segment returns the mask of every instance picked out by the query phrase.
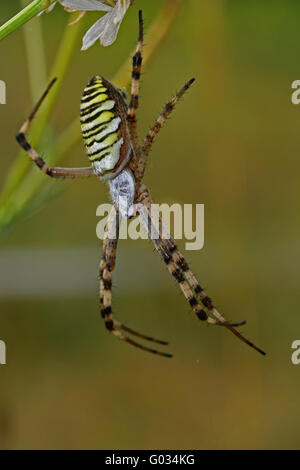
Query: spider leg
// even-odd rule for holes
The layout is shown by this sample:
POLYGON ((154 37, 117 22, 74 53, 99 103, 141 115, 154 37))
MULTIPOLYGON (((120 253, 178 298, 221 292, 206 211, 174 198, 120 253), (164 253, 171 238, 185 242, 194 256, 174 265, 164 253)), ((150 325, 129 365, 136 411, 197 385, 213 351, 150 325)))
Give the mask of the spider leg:
MULTIPOLYGON (((143 178, 147 161, 148 155, 152 147, 153 142, 156 136, 179 100, 189 88, 191 86, 195 79, 191 78, 181 89, 165 106, 162 112, 156 121, 154 125, 149 131, 144 140, 144 142, 140 150, 138 157, 138 161, 134 167, 134 171, 137 182, 140 182, 143 178)), ((135 163, 133 158, 133 160, 133 166, 135 163)))
POLYGON ((172 355, 167 353, 161 352, 138 343, 122 333, 120 329, 140 338, 163 345, 169 344, 167 342, 155 339, 149 336, 139 333, 114 319, 112 313, 111 274, 115 266, 117 245, 119 233, 119 228, 120 216, 113 206, 108 218, 103 244, 103 255, 100 262, 100 302, 101 314, 104 319, 106 327, 113 335, 130 344, 143 350, 166 357, 172 357, 172 355))
POLYGON ((140 78, 142 62, 143 35, 143 23, 142 12, 143 11, 139 10, 139 33, 137 46, 135 54, 133 57, 132 66, 131 98, 127 113, 127 120, 129 124, 129 128, 132 140, 136 149, 138 146, 137 128, 136 117, 139 101, 140 78))
POLYGON ((138 209, 144 225, 153 242, 156 249, 166 264, 170 273, 178 283, 186 299, 199 319, 208 323, 217 324, 216 320, 208 316, 204 309, 199 304, 193 293, 193 292, 182 271, 176 264, 166 248, 157 228, 154 223, 149 210, 145 203, 144 199, 138 209))
MULTIPOLYGON (((246 321, 236 322, 228 322, 217 310, 213 305, 211 300, 204 291, 204 290, 200 285, 197 279, 189 267, 189 266, 184 257, 180 251, 174 239, 168 233, 168 238, 161 238, 161 242, 168 254, 173 260, 178 267, 184 274, 189 284, 195 293, 197 297, 199 297, 203 305, 211 312, 218 322, 222 324, 226 324, 237 327, 246 324, 246 321)), ((161 225, 162 223, 161 219, 160 221, 161 225)))
POLYGON ((22 148, 23 148, 39 169, 49 176, 57 178, 67 178, 86 177, 94 175, 92 167, 76 168, 49 167, 46 163, 40 156, 36 150, 29 144, 26 138, 26 133, 34 117, 49 91, 55 82, 56 78, 51 81, 51 82, 33 109, 29 116, 20 129, 16 137, 16 139, 22 148))
POLYGON ((144 184, 142 185, 139 194, 139 199, 142 204, 139 210, 142 217, 155 247, 165 262, 169 271, 179 284, 184 295, 199 319, 208 323, 225 327, 228 329, 243 342, 263 355, 266 353, 259 348, 240 333, 233 326, 242 326, 246 322, 234 323, 228 322, 217 310, 210 299, 203 290, 189 267, 180 251, 179 251, 175 242, 165 228, 158 213, 153 219, 153 209, 151 197, 149 191, 144 184), (203 308, 200 307, 196 297, 198 297, 203 305, 215 318, 209 317, 203 308))
POLYGON ((246 338, 238 331, 234 328, 246 324, 246 321, 236 322, 229 322, 221 315, 213 304, 211 298, 206 294, 204 290, 200 285, 198 281, 193 273, 190 269, 182 254, 179 250, 174 240, 170 236, 170 240, 166 240, 168 246, 167 251, 169 255, 184 274, 188 282, 201 302, 216 319, 216 325, 222 326, 228 329, 236 336, 241 340, 260 353, 260 354, 265 355, 266 353, 246 338))

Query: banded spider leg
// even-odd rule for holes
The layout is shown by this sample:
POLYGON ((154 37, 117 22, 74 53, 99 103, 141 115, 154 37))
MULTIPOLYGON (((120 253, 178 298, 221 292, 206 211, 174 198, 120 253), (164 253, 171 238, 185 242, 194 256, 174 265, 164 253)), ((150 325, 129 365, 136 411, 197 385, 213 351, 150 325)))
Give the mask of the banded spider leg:
POLYGON ((28 142, 26 138, 26 134, 33 119, 47 95, 50 90, 56 81, 55 77, 50 83, 45 91, 33 109, 29 116, 21 127, 16 137, 17 141, 20 145, 26 152, 32 160, 43 173, 51 177, 56 178, 79 178, 93 176, 94 174, 92 167, 73 168, 53 167, 49 167, 39 154, 28 142))
POLYGON ((253 343, 243 336, 235 327, 244 325, 246 322, 233 323, 229 322, 220 314, 195 277, 173 239, 164 226, 162 221, 152 202, 150 193, 146 185, 141 185, 139 192, 139 210, 144 227, 147 229, 149 236, 152 240, 156 249, 166 264, 171 275, 175 278, 188 302, 199 319, 210 324, 226 327, 228 329, 243 342, 263 355, 266 353, 253 343), (211 317, 206 313, 205 308, 212 315, 211 317), (199 299, 204 308, 201 307, 197 299, 199 299))
POLYGON ((103 254, 100 263, 100 305, 102 317, 104 318, 106 328, 115 336, 128 343, 143 350, 166 357, 172 357, 172 355, 145 346, 135 341, 123 334, 120 330, 126 331, 128 333, 145 340, 163 345, 167 345, 167 342, 153 338, 147 335, 142 334, 130 328, 113 318, 112 309, 112 287, 111 274, 115 267, 117 246, 119 235, 119 228, 121 217, 118 211, 113 206, 108 217, 103 242, 103 254))

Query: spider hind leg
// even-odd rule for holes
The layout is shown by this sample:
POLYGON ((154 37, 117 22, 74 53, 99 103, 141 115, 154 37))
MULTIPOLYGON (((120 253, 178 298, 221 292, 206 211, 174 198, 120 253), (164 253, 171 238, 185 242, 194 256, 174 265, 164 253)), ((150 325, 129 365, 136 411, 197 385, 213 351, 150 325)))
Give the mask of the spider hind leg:
POLYGON ((139 189, 140 213, 144 221, 145 227, 148 231, 156 249, 166 264, 170 273, 178 283, 186 299, 199 319, 213 325, 223 326, 228 329, 243 342, 263 355, 267 354, 246 338, 238 331, 233 326, 242 326, 246 322, 232 323, 228 322, 218 311, 213 304, 211 299, 207 295, 202 288, 183 257, 171 235, 166 230, 158 213, 155 213, 155 207, 152 203, 151 197, 148 189, 144 184, 139 189), (199 299, 204 308, 201 307, 197 299, 199 299), (206 313, 205 309, 209 312, 210 316, 206 313))
POLYGON ((166 341, 159 340, 144 334, 138 332, 121 323, 113 318, 112 307, 112 297, 111 290, 112 286, 111 279, 111 274, 115 266, 117 245, 119 233, 119 226, 120 216, 114 207, 113 207, 109 215, 105 232, 103 243, 103 255, 100 262, 100 304, 101 314, 104 319, 106 327, 110 333, 122 340, 136 347, 145 351, 165 357, 172 357, 172 354, 166 353, 143 345, 135 341, 120 331, 121 329, 132 335, 148 341, 163 345, 168 345, 166 341))

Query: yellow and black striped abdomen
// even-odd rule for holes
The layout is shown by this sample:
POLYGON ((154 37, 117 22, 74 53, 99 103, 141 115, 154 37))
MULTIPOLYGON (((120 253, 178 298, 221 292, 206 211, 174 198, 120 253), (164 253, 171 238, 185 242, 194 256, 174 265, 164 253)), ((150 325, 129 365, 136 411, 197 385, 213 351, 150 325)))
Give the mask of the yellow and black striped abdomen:
POLYGON ((81 128, 86 152, 96 174, 103 179, 109 179, 113 178, 120 173, 130 158, 131 154, 131 147, 126 118, 127 114, 127 108, 123 98, 118 90, 107 80, 99 76, 95 76, 88 84, 85 88, 81 99, 80 114, 81 128))

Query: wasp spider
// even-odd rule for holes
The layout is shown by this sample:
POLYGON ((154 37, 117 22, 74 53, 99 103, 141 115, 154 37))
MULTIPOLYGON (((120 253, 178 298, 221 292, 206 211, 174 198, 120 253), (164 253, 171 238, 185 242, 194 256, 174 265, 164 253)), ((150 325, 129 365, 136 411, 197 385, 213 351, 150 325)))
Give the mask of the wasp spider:
POLYGON ((81 100, 80 113, 81 127, 86 151, 91 166, 82 168, 73 168, 49 167, 34 148, 28 143, 25 135, 34 116, 55 80, 53 80, 21 128, 16 138, 19 143, 38 167, 46 174, 55 178, 75 178, 95 175, 109 183, 111 196, 114 203, 106 225, 103 243, 103 253, 100 263, 100 309, 107 329, 115 336, 140 349, 167 357, 172 355, 146 346, 132 339, 128 334, 155 343, 163 345, 167 343, 139 333, 116 320, 112 313, 111 276, 115 266, 120 220, 122 216, 128 218, 137 214, 136 207, 155 246, 171 274, 176 280, 186 299, 196 315, 203 322, 224 327, 228 329, 241 340, 262 354, 266 354, 234 328, 246 323, 230 323, 219 313, 195 277, 173 239, 166 231, 159 217, 153 217, 152 202, 149 190, 142 182, 149 153, 156 136, 178 101, 193 83, 194 79, 189 80, 177 94, 168 102, 152 128, 149 131, 141 146, 138 141, 136 115, 139 101, 139 91, 142 60, 143 26, 142 14, 140 10, 139 15, 139 37, 133 63, 130 105, 127 106, 122 92, 106 79, 97 75, 92 78, 85 88, 81 100))

